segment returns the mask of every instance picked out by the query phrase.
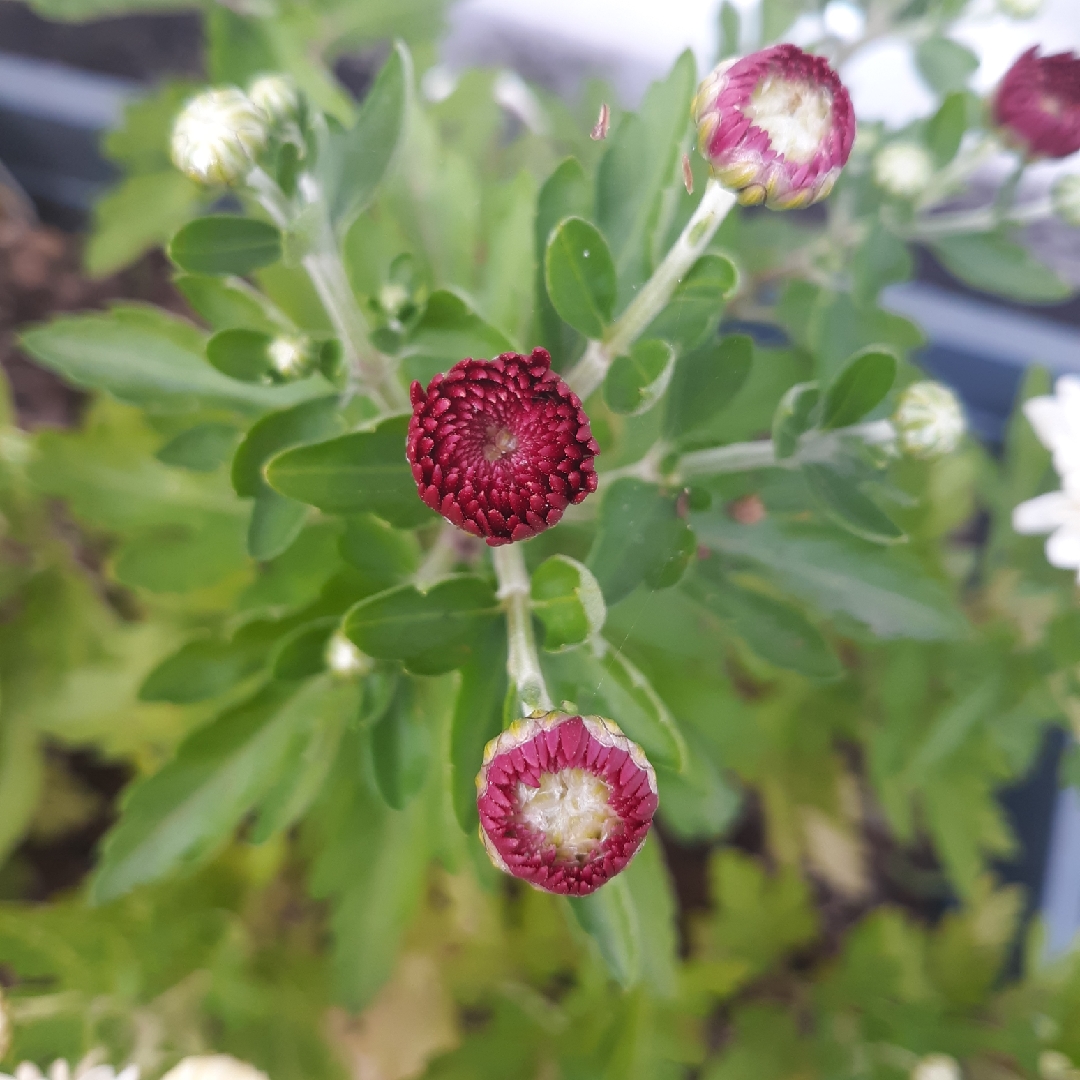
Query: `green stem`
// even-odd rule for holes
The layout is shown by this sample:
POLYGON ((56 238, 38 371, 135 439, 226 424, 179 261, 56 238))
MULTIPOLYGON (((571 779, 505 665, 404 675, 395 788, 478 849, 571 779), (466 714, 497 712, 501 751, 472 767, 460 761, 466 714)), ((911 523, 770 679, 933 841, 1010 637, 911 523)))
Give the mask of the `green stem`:
POLYGON ((608 331, 602 341, 590 340, 583 356, 566 377, 567 384, 584 400, 601 385, 611 364, 617 356, 625 354, 668 303, 682 279, 704 252, 721 223, 737 201, 737 196, 720 185, 716 180, 709 179, 698 207, 675 243, 649 279, 608 331))
POLYGON ((459 557, 457 543, 459 531, 453 525, 446 523, 441 528, 435 541, 425 555, 413 578, 413 583, 418 590, 425 592, 440 580, 450 574, 459 557))
POLYGON ((539 710, 550 711, 553 706, 540 666, 532 621, 530 597, 530 579, 519 544, 508 544, 492 549, 492 559, 498 582, 498 596, 506 612, 508 635, 508 674, 526 714, 539 710))
POLYGON ((1045 198, 1014 209, 1009 214, 1003 214, 996 205, 972 210, 938 214, 920 219, 900 229, 902 236, 909 240, 928 240, 951 235, 992 231, 1001 225, 1023 225, 1049 217, 1053 213, 1051 199, 1045 198))

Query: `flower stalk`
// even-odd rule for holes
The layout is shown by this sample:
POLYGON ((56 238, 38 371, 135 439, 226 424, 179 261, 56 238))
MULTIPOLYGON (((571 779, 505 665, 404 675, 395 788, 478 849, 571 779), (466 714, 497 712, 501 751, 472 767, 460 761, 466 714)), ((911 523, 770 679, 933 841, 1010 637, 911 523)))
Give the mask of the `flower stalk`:
POLYGON ((497 597, 503 604, 507 619, 508 635, 508 674, 526 715, 538 711, 550 711, 553 706, 540 666, 532 621, 530 595, 530 579, 519 544, 508 544, 492 549, 492 559, 498 582, 497 597))
POLYGON ((737 194, 726 189, 716 179, 709 179, 697 208, 673 246, 649 279, 620 316, 612 325, 602 341, 590 340, 583 356, 565 378, 569 385, 583 401, 600 386, 615 358, 628 352, 633 344, 667 305, 679 284, 708 246, 720 225, 738 200, 737 194))

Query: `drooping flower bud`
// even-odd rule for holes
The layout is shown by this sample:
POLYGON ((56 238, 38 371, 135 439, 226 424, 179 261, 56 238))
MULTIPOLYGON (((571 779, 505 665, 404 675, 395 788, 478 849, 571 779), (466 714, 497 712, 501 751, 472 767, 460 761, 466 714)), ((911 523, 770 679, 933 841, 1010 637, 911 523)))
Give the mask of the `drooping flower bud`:
POLYGON ((343 679, 352 679, 368 673, 372 668, 372 661, 341 631, 337 630, 331 636, 327 644, 326 655, 327 666, 331 673, 343 679))
POLYGON ((298 89, 292 79, 285 75, 272 74, 259 77, 249 85, 247 96, 254 105, 263 111, 272 126, 278 127, 297 122, 300 115, 301 101, 298 89))
POLYGON ((903 391, 893 421, 900 447, 906 453, 914 457, 929 458, 947 454, 956 449, 965 429, 965 421, 959 400, 949 388, 936 381, 926 380, 912 384, 903 391))
POLYGON ((739 193, 739 201, 745 205, 763 204, 777 210, 805 207, 828 196, 851 152, 856 130, 855 116, 847 90, 827 61, 786 43, 738 59, 724 61, 700 84, 692 107, 698 128, 698 149, 710 165, 713 175, 725 186, 739 193))
POLYGON ((286 336, 274 337, 267 349, 272 369, 279 378, 286 381, 301 378, 309 374, 314 366, 316 356, 310 342, 302 338, 286 336))
POLYGON ((538 347, 528 356, 508 352, 490 361, 465 359, 432 380, 425 391, 418 381, 411 386, 412 413, 406 450, 421 499, 453 524, 495 546, 528 538, 558 523, 567 505, 579 503, 598 486, 593 460, 599 450, 579 398, 550 367, 550 354, 538 347))
POLYGON ((172 132, 171 153, 174 165, 192 179, 205 184, 234 184, 247 175, 257 157, 267 145, 269 130, 267 115, 237 88, 223 88, 204 92, 188 102, 175 121, 172 132))
POLYGON ((1036 46, 1021 55, 1004 76, 995 93, 992 104, 993 119, 1007 140, 1032 158, 1064 158, 1080 150, 1080 59, 1071 51, 1040 57, 1036 46))
POLYGON ((997 0, 997 7, 1002 14, 1015 19, 1030 19, 1039 13, 1043 5, 1043 0, 997 0))
POLYGON ((1055 182, 1051 190, 1051 202, 1054 214, 1065 223, 1074 226, 1080 227, 1080 173, 1061 177, 1055 182))
POLYGON ((575 716, 552 711, 546 715, 517 721, 487 745, 477 783, 481 838, 494 866, 545 891, 586 896, 625 868, 646 839, 658 801, 656 776, 644 753, 611 721, 595 716, 575 716))
POLYGON ((918 143, 906 141, 898 141, 885 146, 873 158, 873 176, 876 183, 888 193, 899 198, 914 198, 923 193, 930 183, 934 173, 934 163, 928 151, 918 143))
POLYGON ((190 1056, 183 1059, 167 1073, 161 1080, 268 1080, 267 1075, 253 1066, 227 1054, 190 1056))
POLYGON ((929 1054, 920 1059, 911 1073, 911 1080, 961 1080, 962 1075, 959 1063, 952 1056, 944 1054, 929 1054))

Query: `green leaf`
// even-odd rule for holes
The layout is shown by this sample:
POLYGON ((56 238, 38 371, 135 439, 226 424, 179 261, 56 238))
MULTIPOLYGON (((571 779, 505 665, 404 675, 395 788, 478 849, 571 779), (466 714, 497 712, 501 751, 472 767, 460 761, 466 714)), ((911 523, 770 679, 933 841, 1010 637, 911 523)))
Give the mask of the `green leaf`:
POLYGON ((754 526, 739 525, 720 513, 707 513, 692 516, 697 539, 717 551, 757 563, 763 572, 796 595, 816 605, 821 611, 845 614, 869 627, 879 637, 936 640, 964 637, 969 627, 942 584, 928 575, 915 554, 895 548, 883 548, 821 526, 777 522, 771 516, 754 526))
POLYGON ((347 518, 346 528, 339 545, 339 551, 343 559, 361 573, 373 593, 400 584, 414 574, 419 564, 419 545, 413 533, 394 529, 369 513, 347 518))
POLYGON ((921 42, 916 51, 916 63, 921 74, 932 89, 942 95, 963 90, 979 66, 979 57, 968 48, 947 38, 935 36, 921 42))
POLYGON ((843 670, 833 650, 821 633, 798 608, 755 589, 745 588, 729 578, 718 580, 702 575, 686 587, 698 599, 730 624, 732 629, 758 656, 777 667, 795 672, 815 680, 831 680, 841 676, 843 670))
POLYGON ((583 564, 565 555, 557 554, 548 558, 532 573, 531 582, 532 610, 544 626, 543 647, 552 652, 581 643, 601 631, 606 615, 606 609, 600 588, 593 574, 583 564))
POLYGON ((349 131, 333 131, 324 159, 319 163, 332 223, 342 236, 361 211, 370 204, 380 183, 389 170, 400 143, 407 116, 413 76, 411 58, 405 45, 398 41, 361 105, 356 121, 349 131))
POLYGON ((157 880, 176 869, 203 861, 225 842, 243 818, 294 764, 293 746, 298 734, 309 731, 319 713, 326 686, 313 682, 297 693, 273 684, 188 737, 170 763, 129 790, 120 820, 105 840, 103 856, 91 884, 91 898, 99 904, 119 896, 138 885, 157 880))
POLYGON ((853 354, 869 346, 889 348, 902 357, 907 350, 925 345, 925 337, 915 323, 877 307, 858 306, 853 296, 843 293, 833 293, 822 290, 813 302, 808 327, 809 346, 815 355, 816 376, 826 385, 853 354))
MULTIPOLYGON (((568 158, 559 165, 542 186, 537 199, 534 242, 536 252, 545 252, 552 232, 560 220, 571 216, 587 217, 591 209, 592 199, 592 187, 580 163, 574 158, 568 158)), ((537 259, 536 275, 537 305, 540 328, 540 341, 551 353, 555 367, 561 370, 564 364, 578 349, 579 335, 559 318, 547 293, 544 259, 537 259)))
POLYGON ((914 261, 907 244, 879 223, 873 223, 864 240, 855 251, 851 264, 852 298, 859 305, 870 307, 876 303, 881 291, 886 285, 909 279, 914 273, 914 261))
POLYGON ((189 642, 156 666, 145 679, 139 691, 139 698, 144 701, 163 701, 179 704, 189 704, 217 697, 231 689, 264 666, 268 647, 267 639, 241 631, 229 642, 216 638, 202 638, 189 642))
POLYGON ((496 620, 477 640, 473 656, 462 666, 460 687, 452 720, 450 749, 451 793, 455 816, 463 831, 471 836, 475 835, 479 821, 476 803, 477 794, 475 780, 481 764, 486 743, 498 735, 502 727, 502 713, 508 687, 507 666, 507 635, 504 627, 496 620))
POLYGON ((430 297, 424 312, 409 342, 406 355, 410 375, 425 382, 437 371, 444 371, 454 363, 466 357, 489 359, 506 352, 514 351, 511 343, 503 333, 483 320, 461 296, 447 290, 437 290, 430 297))
POLYGON ((674 998, 678 984, 678 952, 677 907, 672 884, 657 836, 651 835, 623 873, 638 921, 642 977, 653 996, 660 998, 674 998))
POLYGON ((289 320, 261 293, 240 277, 218 277, 209 275, 179 274, 173 283, 197 314, 216 331, 239 328, 259 330, 269 334, 285 331, 295 331, 289 320))
POLYGON ((412 680, 402 680, 393 703, 370 729, 370 740, 373 770, 379 792, 391 808, 402 810, 422 788, 427 773, 430 755, 430 735, 419 711, 422 706, 412 680))
POLYGON ((813 426, 815 412, 820 396, 820 391, 816 382, 794 384, 784 395, 777 407, 772 424, 772 438, 777 459, 784 460, 792 456, 797 449, 800 437, 813 426))
POLYGON ((274 678, 287 681, 305 679, 323 672, 326 668, 326 658, 328 642, 334 630, 338 627, 340 620, 337 616, 329 616, 300 626, 281 639, 274 651, 271 660, 271 670, 274 678))
POLYGON ((869 348, 851 357, 826 388, 823 396, 820 428, 827 430, 850 426, 872 411, 887 395, 895 380, 897 365, 895 355, 879 349, 869 348))
POLYGON ((676 363, 668 393, 663 426, 664 435, 673 441, 688 436, 708 423, 727 406, 749 376, 753 358, 753 342, 747 335, 729 335, 718 341, 711 341, 682 357, 676 363))
POLYGON ((719 14, 721 43, 717 59, 722 59, 740 54, 741 20, 739 9, 729 0, 723 0, 719 14))
POLYGON ((927 124, 926 135, 926 143, 939 168, 945 166, 955 157, 968 124, 969 110, 969 95, 961 90, 947 94, 940 107, 927 124))
POLYGON ((256 330, 242 329, 227 329, 214 334, 207 343, 206 354, 211 365, 228 377, 250 383, 260 383, 267 380, 272 370, 269 352, 272 336, 256 330))
POLYGON ((204 335, 193 326, 155 309, 120 307, 104 315, 98 314, 64 317, 22 333, 20 342, 35 360, 79 387, 105 391, 130 404, 189 411, 204 407, 221 407, 248 413, 286 407, 326 391, 322 380, 305 380, 281 386, 257 386, 230 379, 213 369, 204 359, 204 335))
POLYGON ((213 472, 228 460, 236 446, 239 436, 236 428, 228 424, 210 422, 197 425, 179 433, 157 451, 156 457, 164 464, 197 472, 213 472))
POLYGON ((629 355, 617 357, 608 372, 603 385, 604 399, 613 412, 631 415, 639 415, 651 409, 660 399, 668 387, 675 365, 675 352, 667 342, 653 339, 635 341, 629 355))
POLYGON ((997 233, 944 237, 931 243, 933 252, 946 268, 963 282, 979 290, 1011 299, 1036 303, 1050 303, 1062 300, 1071 295, 1073 289, 1053 271, 1033 257, 1025 247, 997 233))
POLYGON ((548 295, 561 320, 588 337, 600 339, 612 318, 617 290, 616 271, 606 241, 595 227, 580 217, 569 217, 560 222, 552 232, 545 251, 545 279, 548 295))
POLYGON ((168 245, 168 255, 181 270, 198 274, 225 274, 246 275, 256 269, 276 262, 282 257, 282 237, 277 228, 268 222, 236 215, 215 215, 194 220, 183 226, 174 236, 168 245))
POLYGON ((247 532, 247 551, 252 558, 261 561, 274 559, 288 549, 298 536, 309 516, 309 509, 306 505, 287 498, 268 488, 257 493, 253 504, 247 532))
POLYGON ((266 480, 280 493, 332 513, 371 512, 400 527, 411 527, 431 519, 432 513, 420 499, 404 450, 409 418, 401 416, 388 419, 372 430, 345 435, 328 441, 287 451, 272 458, 265 470, 266 480))
POLYGON ((669 341, 682 352, 696 348, 715 330, 723 311, 725 301, 738 284, 738 272, 733 262, 725 256, 710 253, 700 257, 680 281, 670 301, 645 331, 644 336, 669 341))
POLYGON ((445 579, 423 594, 411 585, 402 585, 361 601, 348 612, 343 623, 343 630, 362 652, 374 658, 400 660, 416 674, 436 674, 460 667, 474 655, 476 640, 487 624, 498 618, 500 609, 490 585, 480 578, 465 575, 445 579))
POLYGON ((567 898, 579 924, 594 941, 610 974, 625 990, 635 985, 641 977, 641 928, 631 892, 624 876, 618 876, 589 896, 567 898))
POLYGON ((677 516, 674 500, 663 495, 658 486, 625 477, 610 485, 603 498, 598 532, 586 563, 599 582, 605 599, 609 605, 627 595, 643 581, 653 588, 666 588, 678 582, 694 553, 694 537, 684 521, 677 516))
POLYGON ((801 471, 814 498, 831 519, 858 537, 875 543, 888 544, 904 542, 907 538, 903 531, 870 499, 859 490, 855 483, 832 467, 824 464, 805 463, 801 471))

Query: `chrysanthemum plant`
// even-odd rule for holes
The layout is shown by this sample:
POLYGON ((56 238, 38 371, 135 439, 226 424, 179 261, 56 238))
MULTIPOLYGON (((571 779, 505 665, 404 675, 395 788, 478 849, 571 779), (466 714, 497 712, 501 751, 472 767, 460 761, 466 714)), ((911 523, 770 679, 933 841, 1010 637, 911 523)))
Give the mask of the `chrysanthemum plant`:
MULTIPOLYGON (((103 578, 118 598, 101 657, 61 682, 46 731, 134 758, 139 768, 92 877, 90 901, 121 913, 198 867, 242 858, 257 878, 330 901, 338 998, 364 1007, 395 971, 402 944, 438 959, 439 979, 515 1043, 486 1075, 534 1075, 549 1060, 573 1075, 673 1075, 658 1036, 685 1025, 684 1065, 712 1052, 699 1020, 726 1002, 716 1075, 781 1075, 812 1060, 828 1075, 958 1074, 956 1057, 1026 1075, 1046 1053, 1080 1061, 1076 1027, 1059 1022, 1074 974, 1025 984, 1028 998, 995 994, 1014 928, 1015 898, 992 889, 985 867, 1011 844, 994 792, 1029 768, 1046 726, 1075 711, 1080 632, 1071 589, 1011 527, 1012 508, 1047 482, 1046 441, 1067 481, 1073 467, 1071 386, 1017 419, 1000 465, 967 439, 957 398, 914 363, 920 329, 879 305, 881 288, 910 276, 915 239, 974 287, 1032 301, 1061 299, 1069 290, 1009 235, 1036 211, 1012 203, 1023 168, 1072 146, 1076 84, 1027 54, 986 104, 966 89, 971 59, 939 16, 914 13, 920 69, 941 100, 935 115, 900 132, 861 128, 834 64, 858 45, 825 38, 818 56, 786 44, 736 55, 734 8, 723 5, 728 57, 702 79, 687 53, 632 113, 577 114, 516 84, 507 116, 478 72, 438 104, 422 100, 407 49, 396 45, 349 124, 325 115, 287 74, 211 89, 186 102, 170 130, 175 167, 220 202, 174 234, 168 248, 188 318, 136 305, 57 321, 22 336, 33 357, 99 396, 81 433, 38 436, 30 478, 111 542, 103 578), (676 957, 675 904, 653 818, 675 843, 717 842, 741 819, 777 872, 727 850, 712 860, 713 915, 682 920, 684 962, 676 957), (941 211, 992 150, 1013 153, 1017 173, 992 207, 941 211), (968 906, 931 933, 913 922, 954 895, 968 906), (456 956, 487 957, 490 979, 454 965, 456 956), (978 507, 992 513, 989 542, 973 542, 978 507), (567 969, 576 990, 565 999, 549 986, 567 969)), ((1080 512, 1070 484, 1016 512, 1020 531, 1053 530, 1051 562, 1080 565, 1080 512)), ((466 1075, 484 1037, 462 1026, 445 1075, 466 1075)), ((1039 214, 1077 201, 1066 185, 1039 214)))

